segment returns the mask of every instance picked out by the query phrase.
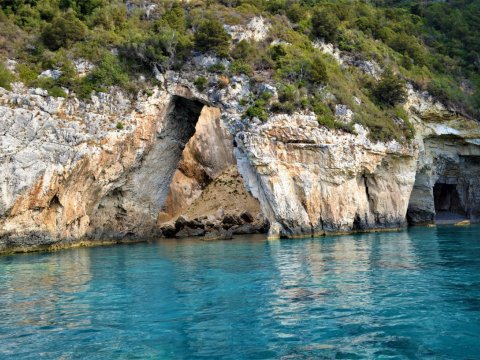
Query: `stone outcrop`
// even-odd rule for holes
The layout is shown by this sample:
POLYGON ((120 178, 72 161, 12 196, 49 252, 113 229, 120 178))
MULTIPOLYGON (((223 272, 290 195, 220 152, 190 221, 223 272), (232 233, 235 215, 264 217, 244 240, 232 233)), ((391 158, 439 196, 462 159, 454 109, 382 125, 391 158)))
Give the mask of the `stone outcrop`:
MULTIPOLYGON (((44 90, 23 88, 20 84, 16 84, 12 93, 1 89, 0 108, 1 123, 0 138, 2 180, 0 204, 0 251, 19 251, 67 245, 83 239, 95 240, 141 238, 156 238, 162 235, 161 229, 167 219, 173 220, 187 210, 208 186, 212 187, 219 176, 229 176, 230 182, 239 177, 233 154, 233 137, 222 120, 218 108, 204 106, 211 101, 205 96, 191 91, 187 86, 175 85, 168 89, 157 89, 149 96, 140 97, 136 102, 129 101, 121 92, 95 95, 89 103, 50 97, 44 90)), ((240 191, 222 200, 237 205, 235 209, 210 199, 210 206, 226 210, 212 222, 212 231, 227 228, 223 224, 224 217, 237 216, 247 210, 241 204, 254 204, 247 207, 256 220, 251 223, 251 233, 265 228, 258 201, 244 190, 239 203, 240 191)), ((195 205, 190 212, 203 208, 195 205)))
POLYGON ((120 93, 104 94, 93 98, 91 105, 72 100, 54 99, 39 91, 26 92, 20 88, 12 93, 3 93, 1 100, 1 147, 2 195, 0 205, 0 249, 11 248, 30 248, 77 240, 87 235, 91 227, 91 219, 104 197, 115 192, 131 170, 139 166, 143 155, 149 152, 157 133, 164 124, 157 119, 165 117, 172 100, 164 94, 156 93, 150 98, 138 103, 136 108, 120 93), (125 130, 117 129, 120 122, 125 130))

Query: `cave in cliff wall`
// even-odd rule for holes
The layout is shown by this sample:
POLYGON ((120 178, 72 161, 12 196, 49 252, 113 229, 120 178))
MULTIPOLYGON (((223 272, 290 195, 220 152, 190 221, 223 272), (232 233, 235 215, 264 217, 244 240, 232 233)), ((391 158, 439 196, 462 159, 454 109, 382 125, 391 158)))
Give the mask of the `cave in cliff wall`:
POLYGON ((233 138, 220 117, 220 109, 178 96, 173 96, 162 125, 157 131, 157 135, 147 153, 136 168, 131 170, 120 184, 112 189, 101 201, 91 221, 89 238, 157 237, 161 235, 182 237, 203 235, 214 230, 235 227, 236 233, 248 233, 264 231, 265 224, 259 203, 246 189, 242 178, 238 172, 235 157, 233 153, 233 138), (189 224, 195 228, 182 225, 173 225, 179 216, 192 220, 189 224), (224 224, 224 219, 235 219, 232 223, 224 224), (172 225, 176 230, 172 232, 172 225))
POLYGON ((134 236, 143 235, 155 236, 158 232, 156 224, 158 214, 165 202, 173 176, 178 167, 185 146, 195 132, 195 127, 204 106, 201 102, 178 96, 172 96, 164 121, 159 121, 156 136, 150 148, 137 167, 129 171, 107 195, 103 197, 92 217, 88 236, 92 238, 121 237, 128 235, 134 236))
POLYGON ((476 222, 480 221, 480 150, 476 145, 453 138, 451 139, 434 138, 425 140, 425 151, 420 157, 415 184, 410 199, 407 215, 407 219, 410 225, 439 223, 438 224, 455 222, 466 219, 476 222))
POLYGON ((456 184, 450 184, 442 182, 438 182, 434 185, 433 192, 435 212, 435 218, 436 222, 444 220, 446 221, 450 220, 465 219, 466 217, 466 212, 459 195, 458 189, 456 184))

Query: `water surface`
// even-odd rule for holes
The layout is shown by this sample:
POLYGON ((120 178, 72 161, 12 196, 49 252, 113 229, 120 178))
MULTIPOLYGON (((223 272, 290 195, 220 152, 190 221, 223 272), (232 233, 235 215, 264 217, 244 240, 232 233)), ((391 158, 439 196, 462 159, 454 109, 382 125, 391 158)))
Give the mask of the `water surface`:
POLYGON ((480 359, 480 227, 449 227, 417 228, 402 232, 330 237, 302 240, 267 241, 261 238, 245 238, 232 241, 212 242, 167 240, 155 243, 66 250, 53 253, 31 254, 0 257, 0 359, 480 359))

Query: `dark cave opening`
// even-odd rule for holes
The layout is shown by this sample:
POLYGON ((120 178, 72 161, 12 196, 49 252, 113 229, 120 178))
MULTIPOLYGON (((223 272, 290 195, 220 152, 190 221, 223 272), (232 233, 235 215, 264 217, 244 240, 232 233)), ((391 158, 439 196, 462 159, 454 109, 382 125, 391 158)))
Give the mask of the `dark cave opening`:
POLYGON ((447 221, 454 221, 466 218, 466 212, 462 204, 456 184, 436 183, 433 189, 434 204, 435 210, 435 218, 436 222, 447 221))
POLYGON ((179 165, 183 150, 185 146, 195 132, 197 122, 204 106, 202 102, 178 96, 172 96, 171 101, 166 110, 165 116, 157 130, 156 138, 139 158, 137 167, 125 173, 125 177, 119 181, 120 186, 111 189, 101 200, 94 215, 91 219, 91 228, 90 237, 97 238, 104 236, 121 237, 125 234, 132 233, 155 236, 157 232, 156 223, 156 216, 165 202, 172 178, 179 165))

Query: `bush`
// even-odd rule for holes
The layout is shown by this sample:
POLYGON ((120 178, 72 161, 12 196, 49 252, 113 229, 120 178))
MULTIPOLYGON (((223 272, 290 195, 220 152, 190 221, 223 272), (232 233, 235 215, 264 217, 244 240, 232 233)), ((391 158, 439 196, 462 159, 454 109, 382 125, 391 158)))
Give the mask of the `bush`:
POLYGON ((230 43, 230 38, 228 34, 225 30, 222 25, 218 20, 213 19, 209 19, 203 21, 199 26, 194 35, 195 48, 202 52, 214 51, 219 57, 227 57, 230 43))
POLYGON ((160 29, 158 33, 146 36, 137 35, 137 37, 127 42, 121 49, 121 55, 126 58, 140 64, 149 70, 154 66, 162 72, 175 67, 181 65, 185 59, 189 54, 191 50, 191 40, 188 36, 180 34, 179 32, 168 27, 160 29))
POLYGON ((280 102, 296 102, 299 100, 299 96, 298 89, 293 85, 280 85, 278 91, 278 97, 280 102))
POLYGON ((116 129, 121 130, 125 129, 124 128, 124 124, 121 122, 117 122, 116 127, 116 129))
POLYGON ((335 118, 331 115, 325 114, 321 114, 323 115, 317 115, 317 123, 318 121, 319 125, 324 126, 330 129, 332 129, 336 127, 335 118))
POLYGON ((246 40, 240 40, 242 41, 238 42, 230 52, 230 54, 233 58, 237 60, 241 59, 242 60, 246 60, 250 58, 253 55, 254 51, 254 47, 246 40))
POLYGON ((88 74, 86 78, 87 81, 93 84, 97 91, 105 91, 106 88, 115 85, 120 86, 125 85, 128 81, 128 76, 122 66, 117 57, 113 55, 108 53, 97 67, 88 74))
POLYGON ((224 73, 226 69, 223 63, 220 62, 210 66, 208 69, 208 71, 213 73, 222 74, 224 73))
POLYGON ((304 8, 299 4, 298 3, 294 3, 287 8, 286 14, 290 21, 294 22, 292 23, 297 23, 304 19, 306 16, 306 12, 304 8))
POLYGON ((88 15, 92 13, 96 8, 102 5, 102 0, 60 0, 60 6, 62 9, 66 9, 70 8, 83 15, 88 15))
POLYGON ((55 51, 63 47, 66 48, 70 47, 74 43, 82 40, 86 37, 87 28, 79 19, 75 17, 74 13, 70 11, 63 16, 57 17, 49 24, 44 29, 41 35, 44 44, 51 50, 55 51))
POLYGON ((102 60, 86 77, 73 81, 72 88, 78 97, 84 99, 88 99, 93 91, 102 92, 107 91, 108 87, 115 86, 123 87, 131 92, 135 91, 136 89, 130 81, 128 75, 117 57, 109 53, 107 53, 102 60))
POLYGON ((249 75, 249 76, 253 74, 253 70, 251 66, 251 65, 248 64, 240 61, 235 61, 231 63, 230 67, 230 71, 234 74, 244 74, 249 75))
POLYGON ((405 86, 405 82, 397 76, 395 76, 391 70, 387 69, 384 73, 381 79, 378 83, 374 85, 373 94, 378 101, 382 104, 390 106, 394 106, 397 104, 402 103, 406 100, 407 94, 405 86))
POLYGON ((206 77, 200 76, 195 79, 194 84, 196 87, 200 92, 204 91, 208 81, 206 77))
POLYGON ((257 104, 247 109, 246 114, 248 117, 253 118, 255 117, 261 120, 262 121, 266 121, 268 118, 268 114, 265 108, 261 107, 261 106, 257 104))
POLYGON ((328 78, 327 69, 326 65, 323 59, 319 57, 315 57, 311 65, 311 68, 309 72, 310 78, 309 78, 313 83, 320 84, 327 82, 328 78))
POLYGON ((48 77, 40 77, 30 83, 29 85, 33 87, 36 87, 41 88, 47 90, 49 95, 55 97, 67 97, 67 95, 63 89, 57 84, 56 80, 53 79, 48 77))
POLYGON ((11 90, 11 85, 10 85, 15 79, 14 75, 9 71, 3 63, 4 62, 0 61, 0 87, 4 88, 8 90, 11 90))
POLYGON ((278 113, 283 113, 290 114, 294 113, 296 109, 296 105, 292 102, 290 101, 286 101, 288 102, 277 102, 273 104, 272 105, 272 111, 278 113))
POLYGON ((331 109, 323 102, 321 98, 314 96, 310 101, 312 109, 317 116, 317 120, 320 125, 331 129, 336 127, 335 117, 331 109))
POLYGON ((312 35, 318 38, 323 38, 327 42, 335 42, 338 35, 338 29, 340 21, 337 16, 326 10, 322 9, 317 9, 319 10, 314 11, 312 19, 312 35))

